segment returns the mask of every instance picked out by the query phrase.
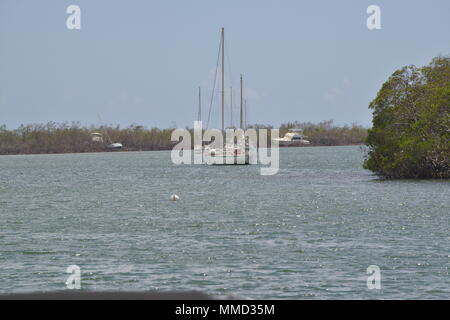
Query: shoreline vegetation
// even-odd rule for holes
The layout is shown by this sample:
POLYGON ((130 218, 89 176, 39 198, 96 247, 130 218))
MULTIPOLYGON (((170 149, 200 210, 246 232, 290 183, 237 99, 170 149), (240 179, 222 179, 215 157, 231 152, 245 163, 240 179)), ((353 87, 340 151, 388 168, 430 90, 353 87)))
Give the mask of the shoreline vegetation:
MULTIPOLYGON (((111 143, 118 142, 123 144, 121 151, 148 151, 171 150, 176 143, 170 140, 172 131, 176 128, 161 129, 157 128, 147 128, 141 125, 133 124, 125 128, 118 126, 82 126, 79 122, 65 123, 50 122, 46 124, 36 124, 22 125, 16 129, 10 130, 4 125, 0 125, 0 155, 39 154, 86 153, 112 151, 106 147, 111 143), (103 142, 93 140, 92 133, 101 133, 103 142)), ((363 145, 367 135, 368 129, 355 123, 351 125, 336 126, 331 119, 317 124, 294 122, 285 123, 279 127, 281 138, 291 128, 302 128, 303 132, 311 143, 309 146, 330 146, 363 145)), ((248 127, 258 129, 271 129, 273 126, 255 124, 248 127)))
POLYGON ((428 65, 419 68, 413 65, 404 67, 394 72, 382 86, 376 97, 370 104, 369 108, 373 110, 373 127, 369 130, 366 142, 369 149, 367 157, 364 163, 365 168, 386 179, 402 179, 406 178, 419 179, 450 179, 450 56, 440 56, 433 59, 428 65))

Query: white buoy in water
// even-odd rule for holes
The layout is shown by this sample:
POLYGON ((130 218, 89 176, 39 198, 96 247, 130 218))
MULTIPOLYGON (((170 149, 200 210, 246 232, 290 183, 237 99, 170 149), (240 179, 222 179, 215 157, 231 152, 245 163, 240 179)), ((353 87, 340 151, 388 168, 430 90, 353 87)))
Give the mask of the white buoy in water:
POLYGON ((175 194, 173 194, 170 196, 170 200, 172 201, 176 201, 179 200, 179 196, 175 194))

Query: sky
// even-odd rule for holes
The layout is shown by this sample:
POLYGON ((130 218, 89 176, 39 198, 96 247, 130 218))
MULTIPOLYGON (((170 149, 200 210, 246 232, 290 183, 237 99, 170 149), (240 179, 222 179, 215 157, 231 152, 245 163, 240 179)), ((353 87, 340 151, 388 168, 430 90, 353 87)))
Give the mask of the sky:
MULTIPOLYGON (((339 125, 356 123, 370 127, 372 116, 368 106, 382 85, 395 70, 407 65, 425 66, 434 56, 450 54, 450 0, 421 1, 401 0, 316 0, 312 1, 286 0, 176 0, 129 1, 107 0, 0 0, 0 123, 12 130, 21 124, 74 121, 84 124, 113 124, 125 127, 134 123, 150 127, 192 127, 197 116, 198 86, 202 88, 203 122, 207 120, 220 37, 220 27, 225 27, 226 49, 225 83, 227 102, 229 106, 229 87, 233 86, 234 96, 238 97, 239 75, 243 73, 248 110, 247 122, 277 126, 288 121, 315 122, 332 119, 339 125), (369 30, 366 24, 368 6, 375 4, 381 8, 381 29, 369 30), (81 29, 67 29, 68 5, 79 5, 81 12, 81 29)), ((219 127, 220 121, 219 88, 215 87, 210 126, 219 127)), ((238 109, 235 105, 233 122, 237 121, 238 109)), ((230 122, 230 112, 226 110, 226 125, 230 122)))

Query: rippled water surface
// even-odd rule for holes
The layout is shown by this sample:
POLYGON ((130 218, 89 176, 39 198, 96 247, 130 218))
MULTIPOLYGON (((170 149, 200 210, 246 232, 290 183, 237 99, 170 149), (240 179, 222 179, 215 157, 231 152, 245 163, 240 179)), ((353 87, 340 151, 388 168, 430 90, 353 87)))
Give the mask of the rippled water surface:
POLYGON ((363 152, 360 147, 310 147, 280 149, 280 172, 274 176, 260 176, 258 166, 173 166, 170 160, 170 152, 134 152, 52 155, 0 156, 0 293, 58 290, 65 290, 66 267, 77 264, 81 269, 81 290, 199 290, 216 295, 232 294, 247 298, 299 299, 362 299, 450 298, 450 185, 448 181, 380 181, 362 168, 363 152), (368 290, 366 269, 371 264, 381 268, 381 290, 368 290), (180 201, 171 202, 168 197, 174 193, 180 195, 180 201))

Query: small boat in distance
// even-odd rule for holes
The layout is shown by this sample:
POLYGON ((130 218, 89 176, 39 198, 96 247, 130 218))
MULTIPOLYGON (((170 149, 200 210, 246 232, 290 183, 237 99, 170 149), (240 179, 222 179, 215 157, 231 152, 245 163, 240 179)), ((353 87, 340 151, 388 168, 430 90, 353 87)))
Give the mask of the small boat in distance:
MULTIPOLYGON (((114 142, 112 142, 107 132, 106 128, 102 131, 104 131, 104 133, 96 132, 92 132, 91 135, 91 140, 92 142, 101 143, 103 144, 105 142, 103 136, 105 136, 108 143, 106 146, 107 149, 112 150, 122 149, 123 147, 122 143, 114 142)), ((98 116, 101 124, 102 122, 101 118, 99 113, 98 116)))
POLYGON ((92 134, 91 132, 91 138, 92 142, 98 142, 103 143, 103 136, 102 134, 97 132, 93 132, 92 134))
POLYGON ((111 149, 120 149, 124 146, 120 143, 112 143, 106 146, 108 147, 106 148, 111 149))
MULTIPOLYGON (((91 132, 91 141, 97 143, 104 143, 103 135, 102 134, 97 132, 93 132, 92 134, 91 132)), ((107 136, 110 143, 107 145, 106 146, 107 149, 120 149, 124 146, 120 143, 111 143, 108 136, 107 136)))
POLYGON ((310 143, 311 142, 303 138, 307 137, 303 135, 303 129, 299 129, 295 128, 293 129, 289 129, 289 130, 285 135, 283 138, 275 138, 271 140, 274 141, 278 141, 280 147, 281 146, 292 146, 309 145, 310 143))

